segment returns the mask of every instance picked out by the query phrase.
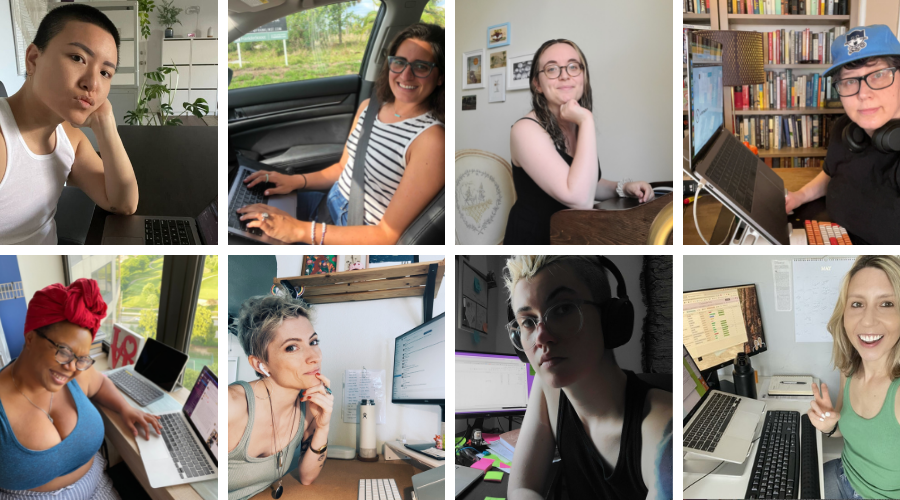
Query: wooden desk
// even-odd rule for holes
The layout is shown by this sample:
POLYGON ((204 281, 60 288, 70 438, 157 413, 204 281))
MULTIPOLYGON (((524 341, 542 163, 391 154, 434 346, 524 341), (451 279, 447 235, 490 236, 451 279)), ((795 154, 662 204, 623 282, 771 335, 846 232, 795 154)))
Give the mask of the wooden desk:
MULTIPOLYGON (((135 438, 128 427, 123 422, 119 414, 108 409, 97 406, 103 419, 106 437, 114 446, 149 496, 155 500, 202 500, 201 496, 189 484, 179 485, 163 488, 154 488, 150 486, 135 438)), ((168 394, 183 405, 190 393, 190 392, 182 387, 168 394)), ((108 370, 108 361, 105 355, 97 358, 94 367, 102 373, 108 370)))
MULTIPOLYGON (((700 229, 708 242, 711 237, 720 213, 723 209, 723 205, 704 189, 697 207, 697 217, 700 229)), ((790 191, 797 191, 818 175, 823 170, 820 168, 775 168, 774 171, 783 179, 785 187, 790 191)), ((698 234, 694 224, 692 204, 683 207, 683 245, 702 245, 703 243, 698 234)), ((709 242, 718 245, 719 241, 709 242)))
MULTIPOLYGON (((655 218, 665 206, 673 201, 673 194, 670 193, 643 204, 630 207, 623 207, 613 210, 562 210, 552 215, 550 234, 551 244, 573 244, 577 245, 590 244, 624 244, 641 245, 646 244, 652 224, 655 218)), ((634 203, 633 199, 624 199, 625 204, 630 201, 634 203)))
MULTIPOLYGON (((282 500, 301 499, 306 500, 357 500, 359 479, 380 479, 393 478, 404 500, 412 500, 412 476, 422 471, 408 463, 397 461, 386 461, 380 454, 378 462, 364 462, 357 460, 328 459, 319 475, 312 485, 306 486, 299 483, 299 471, 296 469, 284 476, 282 500)), ((271 490, 267 488, 251 498, 257 500, 271 500, 271 490)))

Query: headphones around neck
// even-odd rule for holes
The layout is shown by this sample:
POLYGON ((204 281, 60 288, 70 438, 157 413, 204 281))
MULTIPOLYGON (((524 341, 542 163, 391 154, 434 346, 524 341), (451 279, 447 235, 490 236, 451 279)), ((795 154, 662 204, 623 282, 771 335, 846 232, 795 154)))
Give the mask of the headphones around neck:
MULTIPOLYGON (((604 348, 608 350, 617 348, 627 343, 632 336, 634 323, 634 308, 628 297, 624 278, 616 266, 607 257, 597 256, 600 266, 609 271, 616 280, 616 297, 612 297, 606 300, 600 305, 601 313, 601 326, 604 338, 604 348)), ((508 320, 512 321, 515 317, 511 305, 509 303, 507 308, 508 320)), ((524 352, 515 349, 516 354, 524 362, 529 362, 524 352)))
POLYGON ((875 131, 871 138, 868 135, 861 127, 852 121, 844 127, 841 137, 843 143, 852 153, 859 153, 864 151, 871 143, 879 152, 887 154, 900 152, 900 119, 890 121, 875 131))

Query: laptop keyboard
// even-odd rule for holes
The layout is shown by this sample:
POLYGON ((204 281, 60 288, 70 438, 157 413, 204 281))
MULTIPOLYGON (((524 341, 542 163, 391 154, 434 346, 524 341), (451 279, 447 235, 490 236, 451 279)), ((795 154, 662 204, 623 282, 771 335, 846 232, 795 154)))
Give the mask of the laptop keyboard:
POLYGON ((193 240, 189 221, 181 220, 145 219, 145 244, 150 245, 191 245, 195 244, 193 240))
POLYGON ((748 149, 737 141, 725 140, 710 165, 705 175, 736 201, 748 213, 752 210, 752 206, 756 174, 759 159, 748 149))
POLYGON ((258 236, 264 236, 263 231, 258 228, 247 228, 246 226, 249 221, 242 221, 239 219, 240 215, 235 211, 243 206, 259 203, 267 203, 268 198, 263 194, 266 189, 276 186, 272 183, 262 183, 255 185, 252 189, 248 189, 244 183, 244 179, 254 172, 244 170, 242 175, 238 181, 238 187, 235 191, 233 196, 229 201, 229 227, 245 231, 258 236))
POLYGON ((689 429, 684 432, 683 447, 710 452, 715 451, 717 445, 740 403, 740 398, 720 393, 713 393, 689 429))
POLYGON ((109 379, 122 391, 143 407, 163 397, 164 393, 160 390, 153 386, 136 377, 126 370, 122 370, 109 375, 109 379))
POLYGON ((193 438, 193 432, 178 414, 162 414, 160 421, 162 428, 162 435, 169 453, 178 469, 182 479, 206 476, 212 474, 213 470, 206 456, 205 450, 201 449, 193 438))

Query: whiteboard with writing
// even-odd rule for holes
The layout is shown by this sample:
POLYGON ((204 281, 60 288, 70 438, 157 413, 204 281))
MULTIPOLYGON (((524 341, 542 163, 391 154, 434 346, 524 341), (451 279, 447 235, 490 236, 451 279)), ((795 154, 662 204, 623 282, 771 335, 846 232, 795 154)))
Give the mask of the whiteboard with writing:
POLYGON ((344 423, 358 423, 358 409, 361 399, 367 399, 375 400, 377 415, 376 424, 385 424, 386 414, 385 391, 385 370, 364 370, 345 370, 343 384, 343 396, 342 419, 344 423))
POLYGON ((838 299, 842 280, 852 266, 855 258, 838 258, 834 259, 793 259, 793 281, 795 338, 796 342, 832 342, 832 338, 826 328, 838 299))

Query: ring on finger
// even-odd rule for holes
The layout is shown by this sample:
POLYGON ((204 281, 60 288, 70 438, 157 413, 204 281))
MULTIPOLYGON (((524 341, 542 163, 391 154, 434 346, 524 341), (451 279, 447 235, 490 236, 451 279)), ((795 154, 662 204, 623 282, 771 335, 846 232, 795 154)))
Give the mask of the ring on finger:
POLYGON ((269 181, 269 175, 267 172, 266 177, 266 183, 270 182, 269 181))
POLYGON ((267 213, 262 213, 260 218, 264 220, 269 218, 271 216, 267 213))
POLYGON ((326 386, 325 389, 326 391, 329 395, 332 394, 332 390, 330 388, 326 386))

